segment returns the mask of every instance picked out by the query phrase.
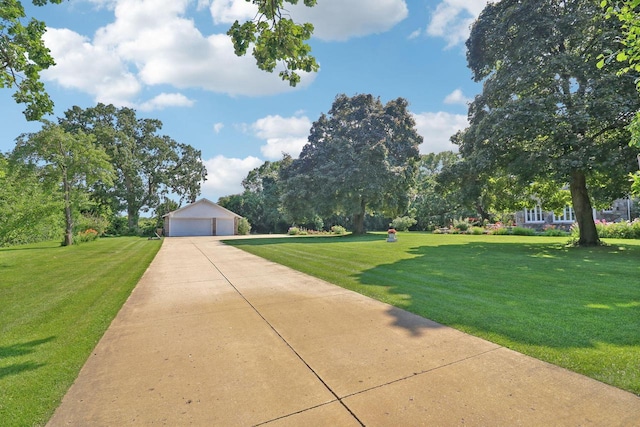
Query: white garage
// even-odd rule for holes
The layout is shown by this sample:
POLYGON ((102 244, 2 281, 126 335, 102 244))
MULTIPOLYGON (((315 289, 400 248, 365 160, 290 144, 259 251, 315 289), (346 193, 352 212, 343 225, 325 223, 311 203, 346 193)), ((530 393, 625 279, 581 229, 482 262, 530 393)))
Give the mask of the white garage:
POLYGON ((242 217, 212 202, 204 198, 163 216, 164 220, 164 234, 169 237, 200 236, 227 236, 237 234, 238 220, 242 217))

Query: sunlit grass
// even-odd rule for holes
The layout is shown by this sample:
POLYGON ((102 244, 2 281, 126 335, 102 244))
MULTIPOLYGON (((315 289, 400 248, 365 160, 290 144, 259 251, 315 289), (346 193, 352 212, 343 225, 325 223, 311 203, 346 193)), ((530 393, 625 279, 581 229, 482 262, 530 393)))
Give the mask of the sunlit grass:
POLYGON ((45 243, 0 249, 0 426, 22 426, 45 425, 96 344, 160 248, 159 241, 136 238, 110 238, 71 247, 62 247, 57 243, 45 243))
POLYGON ((567 237, 436 235, 417 233, 400 233, 398 243, 387 243, 384 235, 376 234, 359 237, 348 237, 235 240, 226 242, 247 251, 415 313, 537 358, 556 364, 640 395, 640 240, 605 240, 610 246, 590 248, 566 248, 567 237))

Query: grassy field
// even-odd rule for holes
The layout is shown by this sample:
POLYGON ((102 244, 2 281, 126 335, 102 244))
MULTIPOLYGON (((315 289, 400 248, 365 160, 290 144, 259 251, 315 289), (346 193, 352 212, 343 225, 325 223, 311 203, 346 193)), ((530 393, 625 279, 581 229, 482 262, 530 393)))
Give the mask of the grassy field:
POLYGON ((160 241, 135 238, 109 238, 70 247, 62 247, 57 243, 46 243, 0 249, 0 426, 22 426, 45 425, 92 350, 160 248, 160 241))
POLYGON ((509 236, 437 235, 417 233, 400 233, 398 243, 387 243, 383 234, 354 237, 306 237, 283 239, 232 240, 227 243, 282 264, 515 350, 586 375, 640 395, 640 240, 606 240, 609 246, 592 248, 565 248, 566 238, 509 236))

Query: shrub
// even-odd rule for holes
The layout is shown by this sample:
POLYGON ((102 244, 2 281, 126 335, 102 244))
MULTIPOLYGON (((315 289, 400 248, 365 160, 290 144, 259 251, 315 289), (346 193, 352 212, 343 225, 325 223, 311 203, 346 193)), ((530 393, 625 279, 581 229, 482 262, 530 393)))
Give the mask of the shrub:
POLYGON ((471 224, 468 218, 464 219, 460 218, 461 219, 455 219, 453 220, 453 224, 454 228, 462 232, 466 231, 470 228, 471 224))
POLYGON ((405 217, 398 217, 394 219, 390 225, 390 227, 395 229, 399 231, 407 231, 409 228, 417 223, 417 220, 408 216, 403 216, 405 217))
POLYGON ((513 227, 511 231, 511 234, 516 235, 527 236, 531 236, 536 235, 536 231, 534 229, 523 227, 513 227))
POLYGON ((287 234, 290 235, 299 235, 300 233, 300 229, 297 227, 290 227, 287 234))
POLYGON ((548 224, 544 226, 543 233, 541 233, 545 236, 550 236, 555 237, 566 236, 570 233, 568 233, 560 229, 557 229, 555 225, 548 224))
POLYGON ((599 237, 604 238, 636 239, 640 238, 640 223, 637 219, 632 222, 627 222, 609 223, 605 221, 596 221, 596 227, 599 237))
POLYGON ((477 227, 475 226, 471 228, 471 234, 476 235, 480 235, 484 234, 484 228, 480 227, 477 227))
POLYGON ((337 225, 335 225, 331 227, 331 231, 333 234, 342 235, 346 234, 347 231, 346 230, 343 226, 337 225))
POLYGON ((93 241, 97 239, 99 235, 97 231, 93 229, 88 229, 84 231, 76 233, 73 238, 73 242, 74 244, 78 244, 93 241))
POLYGON ((511 234, 508 227, 500 226, 499 227, 495 227, 490 230, 490 234, 495 235, 506 235, 511 234))
POLYGON ((81 230, 85 231, 91 229, 97 231, 98 235, 103 235, 106 231, 110 224, 109 220, 101 216, 88 213, 83 213, 75 218, 74 225, 74 230, 77 232, 81 230))
POLYGON ((251 229, 251 225, 247 219, 245 218, 241 218, 238 223, 238 234, 243 235, 247 235, 250 233, 251 229))

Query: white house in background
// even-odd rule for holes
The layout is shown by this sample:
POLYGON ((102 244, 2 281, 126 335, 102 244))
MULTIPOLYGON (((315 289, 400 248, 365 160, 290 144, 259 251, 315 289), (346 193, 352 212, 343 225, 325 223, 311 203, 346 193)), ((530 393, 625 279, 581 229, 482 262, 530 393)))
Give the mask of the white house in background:
POLYGON ((238 226, 238 221, 242 217, 212 202, 205 198, 203 198, 163 216, 164 222, 164 234, 168 237, 201 236, 228 236, 237 234, 238 226))
MULTIPOLYGON (((569 229, 576 220, 572 206, 566 206, 562 211, 557 214, 552 211, 546 211, 539 205, 529 209, 525 209, 516 213, 516 225, 519 226, 537 229, 542 229, 546 226, 552 225, 558 228, 565 229, 569 229)), ((630 220, 633 203, 630 199, 618 199, 612 203, 610 208, 603 210, 593 210, 593 217, 597 220, 604 220, 608 222, 613 222, 626 221, 630 220)))

